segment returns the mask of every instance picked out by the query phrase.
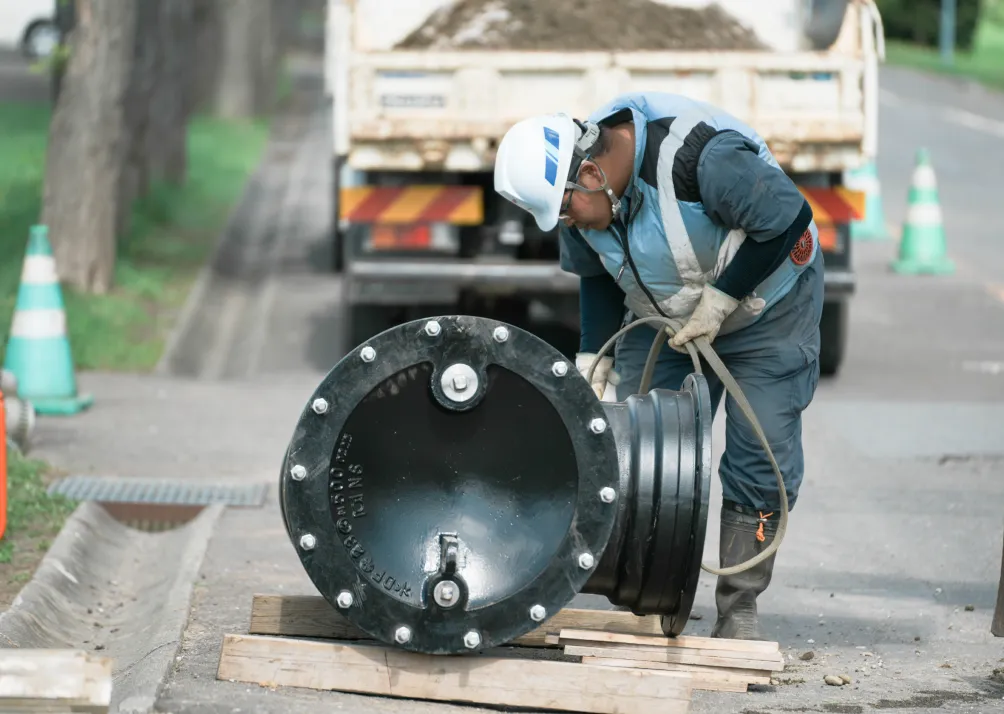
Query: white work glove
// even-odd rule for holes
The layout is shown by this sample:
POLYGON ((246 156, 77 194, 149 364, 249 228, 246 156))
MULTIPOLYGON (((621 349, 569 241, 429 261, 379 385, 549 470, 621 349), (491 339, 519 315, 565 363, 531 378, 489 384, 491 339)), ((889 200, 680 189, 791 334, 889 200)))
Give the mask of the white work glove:
POLYGON ((670 341, 670 346, 680 352, 686 353, 685 344, 698 337, 704 336, 711 342, 715 339, 724 321, 739 306, 739 301, 706 283, 703 288, 700 300, 690 319, 683 327, 670 341))
MULTIPOLYGON (((619 375, 612 370, 613 358, 605 355, 600 361, 593 373, 591 386, 597 397, 603 401, 612 402, 617 401, 615 388, 619 381, 619 375)), ((577 353, 576 358, 576 367, 583 378, 587 378, 589 370, 596 358, 596 353, 577 353)))

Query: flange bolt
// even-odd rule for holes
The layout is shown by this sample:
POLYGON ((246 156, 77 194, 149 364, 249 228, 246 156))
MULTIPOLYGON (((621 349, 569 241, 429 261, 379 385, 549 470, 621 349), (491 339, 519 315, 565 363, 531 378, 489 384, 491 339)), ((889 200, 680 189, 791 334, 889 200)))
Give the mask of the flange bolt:
POLYGON ((406 644, 411 640, 412 634, 411 630, 406 626, 400 626, 395 632, 395 641, 400 644, 406 644))

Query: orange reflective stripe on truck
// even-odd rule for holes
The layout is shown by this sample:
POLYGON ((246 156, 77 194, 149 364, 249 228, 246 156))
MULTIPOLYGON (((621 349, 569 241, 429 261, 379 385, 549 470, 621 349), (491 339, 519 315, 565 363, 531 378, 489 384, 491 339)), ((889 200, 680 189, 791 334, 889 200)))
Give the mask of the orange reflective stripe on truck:
POLYGON ((439 222, 457 225, 480 225, 483 221, 483 193, 481 187, 469 186, 450 186, 416 185, 404 187, 371 186, 344 188, 340 193, 340 218, 354 222, 396 225, 439 222))
POLYGON ((835 188, 823 188, 799 186, 799 189, 812 208, 814 220, 818 226, 829 224, 849 223, 853 221, 862 220, 865 215, 865 193, 861 191, 855 191, 841 187, 835 188))

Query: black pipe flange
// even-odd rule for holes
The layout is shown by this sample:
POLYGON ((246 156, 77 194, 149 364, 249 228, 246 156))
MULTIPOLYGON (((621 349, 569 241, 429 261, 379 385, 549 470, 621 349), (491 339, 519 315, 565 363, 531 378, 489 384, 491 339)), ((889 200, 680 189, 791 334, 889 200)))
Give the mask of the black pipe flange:
POLYGON ((301 414, 285 457, 280 484, 281 505, 287 531, 309 576, 322 595, 356 626, 376 639, 406 649, 434 654, 464 653, 507 643, 530 631, 565 606, 591 579, 618 520, 618 503, 607 495, 618 492, 623 478, 607 410, 561 353, 530 333, 496 321, 468 316, 445 316, 403 324, 379 334, 347 354, 326 376, 301 414))
POLYGON ((686 376, 680 392, 659 389, 629 397, 624 403, 604 403, 610 425, 617 438, 620 474, 617 494, 618 514, 613 534, 595 573, 582 592, 606 596, 614 605, 625 607, 639 615, 661 614, 664 634, 675 637, 683 632, 692 608, 700 574, 708 514, 712 466, 711 433, 713 417, 709 387, 703 375, 693 374, 686 376))

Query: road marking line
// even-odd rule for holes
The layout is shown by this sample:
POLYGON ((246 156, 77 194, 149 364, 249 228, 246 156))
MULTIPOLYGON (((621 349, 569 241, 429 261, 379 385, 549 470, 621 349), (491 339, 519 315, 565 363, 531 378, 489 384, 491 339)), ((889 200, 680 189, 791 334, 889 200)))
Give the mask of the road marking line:
POLYGON ((879 97, 880 103, 894 107, 902 106, 904 102, 902 99, 887 89, 881 88, 879 90, 879 97))
POLYGON ((1004 303, 1004 286, 998 284, 986 283, 985 287, 989 295, 995 298, 1002 303, 1004 303))
MULTIPOLYGON (((954 108, 946 108, 939 112, 940 116, 948 121, 974 130, 983 132, 999 138, 1004 138, 1004 121, 995 119, 962 109, 954 108)), ((891 107, 899 107, 909 104, 918 104, 918 102, 910 102, 886 89, 879 88, 879 99, 881 104, 891 107)))
POLYGON ((993 375, 995 376, 1004 373, 1004 362, 998 361, 968 361, 963 363, 962 367, 964 371, 970 371, 993 375))
POLYGON ((944 109, 941 113, 947 120, 975 130, 984 132, 999 138, 1004 138, 1004 122, 997 120, 964 110, 955 108, 944 109))

